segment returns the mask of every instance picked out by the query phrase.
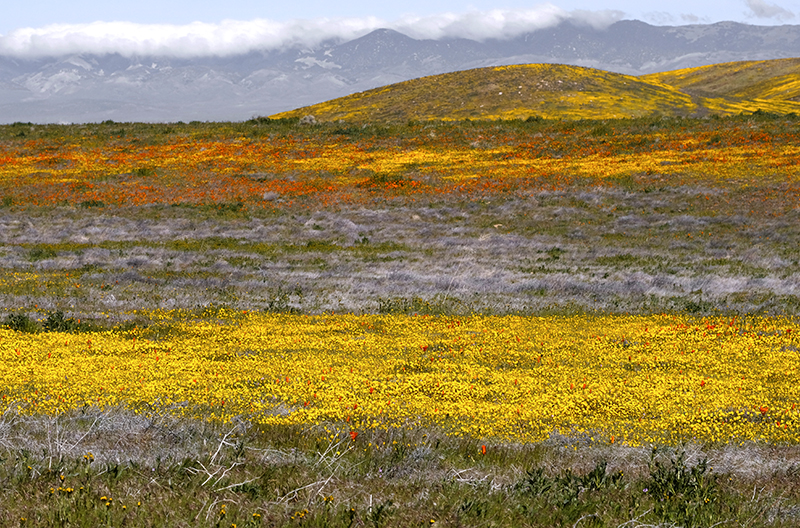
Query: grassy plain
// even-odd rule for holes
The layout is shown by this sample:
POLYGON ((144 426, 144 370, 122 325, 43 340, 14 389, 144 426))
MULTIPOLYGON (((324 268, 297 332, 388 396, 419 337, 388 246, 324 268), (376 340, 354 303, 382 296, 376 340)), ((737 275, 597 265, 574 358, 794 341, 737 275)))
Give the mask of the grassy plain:
POLYGON ((3 524, 47 526, 414 526, 795 526, 800 518, 797 373, 800 197, 796 117, 762 114, 700 119, 659 117, 619 120, 300 124, 296 121, 259 118, 243 123, 48 125, 0 126, 0 300, 7 328, 0 331, 4 412, 0 425, 3 524))

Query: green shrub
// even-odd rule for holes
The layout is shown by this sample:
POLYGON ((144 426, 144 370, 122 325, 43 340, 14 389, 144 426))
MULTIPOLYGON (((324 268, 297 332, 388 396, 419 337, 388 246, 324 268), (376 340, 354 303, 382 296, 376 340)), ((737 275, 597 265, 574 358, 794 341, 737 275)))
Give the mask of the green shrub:
POLYGON ((54 312, 50 312, 42 326, 43 331, 48 332, 55 332, 78 333, 104 331, 103 327, 92 323, 73 319, 75 318, 67 318, 63 312, 59 310, 54 312))
POLYGON ((27 314, 16 314, 12 313, 7 315, 4 325, 10 329, 13 330, 26 333, 33 333, 37 332, 39 328, 36 322, 30 318, 27 314))
POLYGON ((105 205, 106 204, 102 201, 93 199, 91 200, 87 200, 80 203, 79 202, 79 207, 84 208, 100 207, 104 207, 105 205))
POLYGON ((714 517, 714 507, 717 496, 717 476, 707 474, 708 468, 707 459, 703 459, 695 467, 687 467, 683 450, 666 464, 656 460, 654 452, 649 465, 650 478, 646 485, 654 503, 653 513, 662 521, 673 523, 687 528, 711 525, 714 517))
POLYGON ((296 314, 301 313, 301 310, 291 305, 292 300, 291 297, 293 295, 299 298, 299 302, 302 302, 303 291, 298 284, 292 291, 287 289, 279 288, 274 292, 264 308, 264 312, 271 313, 283 313, 296 314))
POLYGON ((49 314, 43 325, 43 330, 49 332, 72 332, 79 328, 80 324, 72 318, 66 318, 63 312, 59 310, 49 314))
POLYGON ((450 315, 463 314, 473 312, 472 308, 457 298, 437 295, 432 299, 426 300, 419 297, 407 298, 378 298, 378 314, 405 314, 450 315))
POLYGON ((543 468, 534 468, 526 471, 526 476, 516 485, 516 489, 523 494, 535 497, 545 494, 554 486, 554 480, 545 475, 543 468))
POLYGON ((246 205, 241 201, 236 202, 223 202, 216 205, 220 214, 224 214, 228 212, 236 213, 242 211, 246 205))
POLYGON ((49 245, 42 245, 34 247, 29 250, 28 255, 29 260, 34 261, 44 260, 46 259, 55 258, 57 255, 56 251, 49 245))

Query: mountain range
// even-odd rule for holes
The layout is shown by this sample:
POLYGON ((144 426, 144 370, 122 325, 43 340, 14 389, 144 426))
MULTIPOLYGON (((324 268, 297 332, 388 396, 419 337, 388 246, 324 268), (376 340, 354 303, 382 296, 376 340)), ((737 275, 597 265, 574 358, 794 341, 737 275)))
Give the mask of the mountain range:
POLYGON ((41 123, 119 121, 237 121, 280 112, 419 77, 491 66, 542 63, 566 64, 590 67, 628 75, 640 75, 724 62, 800 57, 800 25, 758 26, 729 22, 704 25, 656 26, 633 20, 622 20, 602 29, 569 21, 511 38, 480 41, 465 39, 424 40, 412 38, 392 30, 381 29, 347 42, 327 41, 313 49, 293 48, 260 51, 225 57, 179 58, 164 56, 129 57, 116 54, 100 55, 82 54, 40 58, 0 57, 0 123, 23 122, 41 123))

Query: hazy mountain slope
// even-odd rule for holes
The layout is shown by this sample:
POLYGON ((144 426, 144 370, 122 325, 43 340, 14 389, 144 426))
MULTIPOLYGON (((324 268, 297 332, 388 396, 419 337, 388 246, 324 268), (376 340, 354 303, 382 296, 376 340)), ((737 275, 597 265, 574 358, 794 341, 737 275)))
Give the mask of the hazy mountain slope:
MULTIPOLYGON (((754 60, 800 57, 800 26, 755 26, 726 22, 708 25, 656 26, 633 20, 623 20, 603 29, 568 22, 503 40, 417 39, 383 28, 348 42, 329 40, 311 49, 300 46, 270 50, 255 50, 235 56, 184 59, 162 56, 137 56, 80 54, 29 59, 0 55, 0 123, 19 121, 46 122, 240 120, 272 114, 419 77, 492 66, 539 63, 570 64, 632 75, 738 60, 754 60)), ((551 94, 542 96, 545 103, 531 100, 522 105, 526 113, 534 110, 529 103, 562 110, 573 106, 551 94)), ((796 95, 790 81, 773 87, 769 100, 790 100, 796 95)), ((637 113, 649 105, 606 101, 612 113, 626 113, 631 105, 637 113)), ((730 96, 711 91, 696 93, 687 87, 686 92, 696 97, 730 96)), ((494 103, 487 100, 476 115, 489 115, 494 103)), ((716 109, 742 102, 738 99, 715 101, 716 109)), ((587 102, 587 116, 593 111, 587 102)))
POLYGON ((506 41, 495 41, 494 46, 500 56, 525 54, 543 58, 526 62, 558 62, 586 66, 634 75, 739 60, 771 59, 800 56, 800 33, 797 26, 756 26, 732 22, 678 26, 653 26, 637 20, 622 20, 605 29, 600 29, 566 23, 520 36, 506 41))
POLYGON ((476 119, 524 118, 533 115, 557 119, 575 119, 637 117, 651 114, 676 115, 703 115, 709 113, 734 113, 759 110, 786 113, 800 110, 800 104, 775 97, 771 101, 767 96, 798 81, 797 75, 787 74, 789 62, 772 65, 770 61, 761 61, 760 77, 749 75, 748 80, 735 80, 736 66, 720 65, 677 72, 674 78, 692 86, 721 86, 719 79, 727 79, 728 88, 719 91, 681 89, 683 85, 672 86, 667 83, 673 78, 670 73, 636 77, 593 69, 562 65, 538 64, 476 69, 421 78, 278 114, 273 117, 299 117, 313 114, 318 120, 397 121, 413 119, 476 119), (747 99, 737 95, 740 91, 757 96, 747 99), (780 74, 776 81, 768 76, 770 71, 780 74))

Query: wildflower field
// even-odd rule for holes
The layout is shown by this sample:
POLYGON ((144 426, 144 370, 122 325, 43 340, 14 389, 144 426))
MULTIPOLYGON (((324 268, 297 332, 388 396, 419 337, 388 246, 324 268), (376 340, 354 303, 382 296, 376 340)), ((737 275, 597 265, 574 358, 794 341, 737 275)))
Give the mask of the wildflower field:
POLYGON ((0 386, 4 412, 0 421, 0 525, 123 526, 490 526, 794 526, 800 518, 800 390, 798 318, 800 194, 796 117, 761 113, 714 119, 651 118, 598 121, 515 121, 301 126, 296 120, 259 118, 243 123, 48 125, 17 124, 0 127, 0 386))
POLYGON ((800 437, 798 398, 798 338, 792 319, 780 318, 751 322, 719 317, 694 321, 678 316, 427 317, 399 315, 338 315, 244 314, 222 310, 201 324, 171 312, 151 315, 161 325, 170 324, 164 338, 149 339, 155 329, 74 334, 51 331, 30 336, 5 329, 2 342, 4 404, 55 416, 88 406, 102 408, 124 406, 146 414, 170 412, 195 419, 228 421, 239 416, 259 425, 346 426, 354 431, 421 426, 494 441, 541 442, 554 432, 591 435, 595 441, 609 443, 745 442, 796 443, 800 437))

